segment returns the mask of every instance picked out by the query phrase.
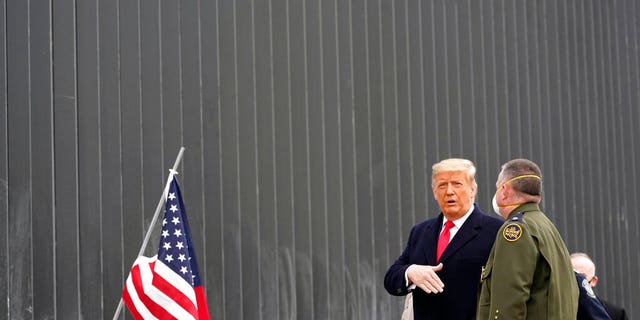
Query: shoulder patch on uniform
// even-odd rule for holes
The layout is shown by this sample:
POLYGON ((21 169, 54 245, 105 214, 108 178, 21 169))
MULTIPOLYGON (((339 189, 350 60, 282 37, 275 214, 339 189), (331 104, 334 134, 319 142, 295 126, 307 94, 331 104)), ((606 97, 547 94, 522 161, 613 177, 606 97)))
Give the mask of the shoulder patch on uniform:
POLYGON ((518 240, 519 240, 522 235, 522 230, 521 226, 517 223, 511 223, 507 224, 504 228, 502 234, 504 239, 510 242, 514 242, 518 240))

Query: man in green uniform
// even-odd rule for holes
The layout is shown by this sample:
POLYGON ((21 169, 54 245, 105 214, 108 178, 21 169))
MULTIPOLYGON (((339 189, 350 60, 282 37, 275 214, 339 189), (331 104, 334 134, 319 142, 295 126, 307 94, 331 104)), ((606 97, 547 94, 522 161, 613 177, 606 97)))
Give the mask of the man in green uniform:
POLYGON ((578 290, 568 251, 559 233, 553 223, 540 211, 539 204, 542 193, 542 178, 540 169, 534 162, 524 159, 514 159, 504 164, 496 182, 497 190, 493 200, 494 211, 507 219, 498 233, 486 265, 483 269, 478 306, 477 319, 508 319, 563 320, 576 319, 578 303, 578 290))

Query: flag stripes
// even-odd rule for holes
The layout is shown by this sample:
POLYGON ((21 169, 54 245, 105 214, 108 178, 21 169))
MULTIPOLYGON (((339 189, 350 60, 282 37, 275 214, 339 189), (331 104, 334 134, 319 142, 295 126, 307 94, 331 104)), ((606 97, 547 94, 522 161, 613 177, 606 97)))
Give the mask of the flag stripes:
POLYGON ((141 256, 136 261, 127 280, 123 296, 124 300, 130 311, 136 310, 137 316, 132 312, 135 319, 198 319, 198 314, 195 293, 192 287, 184 281, 181 277, 173 275, 163 270, 167 268, 161 261, 157 261, 155 256, 151 258, 141 256), (173 318, 167 318, 166 314, 170 314, 173 318), (162 277, 167 275, 169 280, 162 277), (179 285, 174 286, 175 282, 179 285))
POLYGON ((136 320, 159 319, 202 320, 209 319, 208 307, 198 270, 197 263, 190 236, 188 223, 177 182, 173 176, 166 198, 165 214, 162 224, 162 230, 158 254, 150 258, 140 255, 136 260, 125 283, 122 295, 123 300, 133 316, 136 320))

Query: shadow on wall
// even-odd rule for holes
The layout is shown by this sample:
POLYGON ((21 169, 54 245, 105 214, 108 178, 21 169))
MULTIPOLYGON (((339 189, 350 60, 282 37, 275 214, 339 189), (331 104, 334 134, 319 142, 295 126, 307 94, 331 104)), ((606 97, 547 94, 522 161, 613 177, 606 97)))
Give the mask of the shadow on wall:
MULTIPOLYGON (((398 316, 401 312, 390 306, 398 299, 388 299, 387 294, 382 286, 380 277, 376 276, 374 269, 369 263, 363 263, 358 266, 357 280, 352 272, 345 265, 331 265, 330 272, 332 277, 328 297, 329 306, 320 310, 314 310, 314 319, 329 319, 338 316, 336 320, 345 319, 388 319, 398 316), (336 278, 341 279, 342 284, 336 283, 336 278)), ((308 318, 307 311, 299 308, 303 306, 310 306, 314 304, 314 293, 309 287, 313 280, 313 269, 326 270, 322 265, 323 259, 314 259, 313 266, 308 253, 296 251, 295 256, 291 248, 280 248, 278 256, 279 263, 278 267, 279 315, 265 315, 266 318, 291 319, 289 320, 308 318)), ((267 260, 273 256, 266 254, 263 259, 267 260)), ((264 261, 262 263, 274 263, 264 261)))

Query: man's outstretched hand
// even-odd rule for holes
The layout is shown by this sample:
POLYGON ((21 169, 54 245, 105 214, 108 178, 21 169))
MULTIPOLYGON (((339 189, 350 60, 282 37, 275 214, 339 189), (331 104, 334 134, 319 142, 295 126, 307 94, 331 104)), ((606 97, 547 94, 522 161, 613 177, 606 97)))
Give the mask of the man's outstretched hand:
POLYGON ((417 286, 427 293, 439 293, 443 292, 444 284, 441 280, 436 273, 437 272, 443 269, 443 265, 444 264, 440 263, 436 266, 422 265, 414 265, 410 266, 407 270, 407 277, 409 281, 417 286))

